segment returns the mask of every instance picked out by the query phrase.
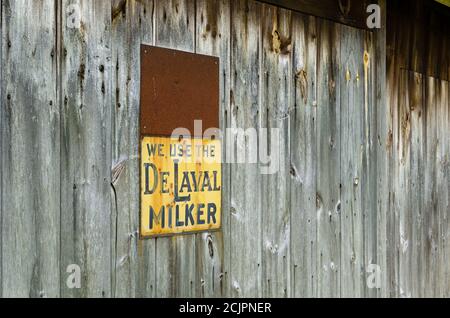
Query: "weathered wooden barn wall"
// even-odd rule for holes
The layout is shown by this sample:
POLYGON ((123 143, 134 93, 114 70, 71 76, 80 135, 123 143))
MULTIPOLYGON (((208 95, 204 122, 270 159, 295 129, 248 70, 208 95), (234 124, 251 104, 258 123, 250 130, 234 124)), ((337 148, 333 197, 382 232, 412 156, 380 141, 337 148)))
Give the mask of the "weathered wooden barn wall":
POLYGON ((387 250, 389 259, 396 260, 389 268, 390 296, 411 297, 450 297, 449 234, 450 198, 450 116, 449 84, 450 74, 450 10, 442 5, 427 1, 392 1, 388 3, 387 64, 387 96, 390 115, 387 122, 389 134, 388 152, 389 172, 389 183, 385 185, 389 190, 388 246, 387 250))
MULTIPOLYGON (((1 0, 1 44, 0 137, 1 295, 41 297, 168 297, 253 297, 258 296, 281 297, 375 297, 427 295, 446 296, 450 295, 448 230, 449 200, 449 97, 447 77, 429 79, 410 70, 418 71, 391 60, 402 56, 407 40, 391 40, 395 33, 386 36, 386 29, 366 31, 251 0, 116 0, 111 2, 80 0, 1 0), (280 173, 262 176, 259 164, 223 164, 222 231, 147 240, 138 240, 139 214, 138 131, 141 43, 220 56, 220 127, 281 128, 280 173), (77 263, 82 269, 81 289, 68 289, 66 267, 77 263), (372 263, 381 268, 381 287, 369 289, 367 268, 372 263), (386 73, 386 39, 400 48, 389 46, 388 69, 386 73), (422 116, 409 110, 419 108, 415 101, 422 100, 422 116), (77 27, 74 18, 76 8, 80 8, 81 22, 77 27), (428 89, 418 89, 418 78, 428 89), (405 117, 410 126, 401 124, 405 117), (386 74, 390 82, 386 91, 386 74)), ((441 49, 430 49, 448 62, 448 45, 441 49)), ((247 145, 240 142, 232 152, 244 152, 247 145)))

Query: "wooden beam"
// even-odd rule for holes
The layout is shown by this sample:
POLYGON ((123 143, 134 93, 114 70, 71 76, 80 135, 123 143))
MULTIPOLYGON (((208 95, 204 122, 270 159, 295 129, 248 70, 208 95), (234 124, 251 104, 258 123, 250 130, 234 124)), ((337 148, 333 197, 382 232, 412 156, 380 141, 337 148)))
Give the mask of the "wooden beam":
POLYGON ((434 0, 437 2, 448 7, 450 7, 450 0, 434 0))
POLYGON ((359 0, 323 0, 319 1, 313 0, 259 0, 259 1, 303 13, 338 22, 355 27, 365 29, 367 28, 366 22, 367 16, 366 9, 368 4, 377 1, 359 0))

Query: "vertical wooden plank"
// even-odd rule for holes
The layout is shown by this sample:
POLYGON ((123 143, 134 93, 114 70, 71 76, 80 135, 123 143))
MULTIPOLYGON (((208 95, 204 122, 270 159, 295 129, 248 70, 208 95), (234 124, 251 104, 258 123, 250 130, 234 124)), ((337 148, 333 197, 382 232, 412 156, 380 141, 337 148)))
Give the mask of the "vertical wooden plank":
MULTIPOLYGON (((3 65, 3 2, 4 1, 0 0, 0 83, 3 83, 3 71, 2 73, 3 65)), ((4 153, 3 148, 3 120, 5 111, 2 97, 3 87, 4 85, 0 84, 0 154, 4 153)), ((0 185, 2 186, 0 189, 0 228, 2 228, 3 203, 3 176, 2 178, 3 164, 2 155, 0 155, 0 185)), ((2 274, 2 265, 3 261, 2 250, 2 235, 0 235, 0 297, 3 297, 3 292, 2 287, 3 283, 2 274)))
POLYGON ((2 141, 1 158, 3 171, 1 183, 2 195, 2 282, 3 297, 58 297, 60 280, 59 267, 60 186, 59 182, 60 152, 60 115, 56 87, 57 72, 56 43, 56 9, 54 1, 29 2, 25 1, 2 1, 2 94, 2 141))
POLYGON ((113 287, 114 297, 151 297, 155 295, 155 267, 154 240, 147 240, 139 241, 138 229, 139 225, 139 164, 138 160, 139 126, 140 49, 141 42, 152 43, 153 31, 153 1, 128 1, 118 0, 111 3, 112 21, 112 99, 112 186, 111 190, 113 215, 112 220, 112 248, 113 252, 112 263, 114 272, 113 287))
POLYGON ((340 53, 341 67, 339 71, 340 95, 340 128, 341 132, 340 159, 341 167, 340 178, 341 200, 335 213, 341 213, 341 233, 342 239, 341 244, 341 297, 363 297, 365 288, 364 271, 364 214, 372 211, 364 211, 363 201, 365 200, 366 174, 366 119, 366 113, 364 96, 365 86, 365 76, 363 63, 364 49, 361 31, 350 27, 342 26, 340 37, 340 53))
POLYGON ((364 138, 364 147, 362 171, 363 171, 362 178, 363 202, 362 200, 364 244, 364 265, 362 269, 363 275, 364 297, 369 298, 377 297, 379 292, 376 287, 369 284, 370 274, 373 273, 373 266, 378 265, 377 240, 377 221, 378 217, 377 202, 378 198, 377 183, 377 169, 378 163, 377 158, 379 135, 377 121, 377 117, 376 72, 376 61, 377 55, 375 42, 378 38, 373 32, 367 31, 363 31, 364 43, 364 52, 358 56, 362 62, 364 73, 364 138))
POLYGON ((398 129, 397 138, 398 155, 396 181, 397 185, 396 206, 398 213, 398 220, 399 242, 398 247, 399 277, 398 286, 399 284, 399 293, 400 297, 411 297, 411 249, 412 230, 410 221, 412 217, 411 204, 410 199, 408 195, 410 190, 410 174, 411 126, 411 117, 409 103, 409 88, 408 73, 403 71, 400 75, 399 92, 399 111, 397 127, 398 129))
POLYGON ((292 19, 292 32, 293 68, 295 80, 295 87, 292 93, 294 97, 295 109, 291 112, 290 135, 291 139, 290 180, 291 240, 290 246, 291 260, 291 267, 292 297, 314 297, 316 293, 315 268, 316 260, 316 232, 317 228, 316 207, 316 184, 315 173, 317 169, 316 160, 316 105, 317 101, 316 90, 317 47, 316 36, 316 18, 294 13, 292 19))
POLYGON ((289 127, 291 111, 293 110, 293 102, 291 94, 293 88, 292 69, 292 56, 291 11, 264 4, 262 16, 262 73, 263 77, 262 96, 261 127, 267 129, 267 145, 279 144, 279 148, 276 153, 271 153, 272 158, 276 155, 279 167, 269 174, 262 175, 262 218, 263 232, 262 236, 263 278, 263 297, 288 297, 290 293, 290 208, 289 204, 290 194, 289 190, 290 152, 290 131, 289 127), (278 130, 278 135, 271 135, 273 129, 278 130))
POLYGON ((374 106, 376 112, 377 136, 376 146, 377 166, 376 170, 377 180, 376 184, 377 202, 377 265, 379 265, 381 282, 378 296, 385 298, 389 296, 389 283, 388 246, 389 240, 388 222, 389 208, 390 188, 389 157, 391 153, 391 144, 389 141, 391 120, 389 104, 387 101, 387 85, 386 66, 387 62, 386 47, 386 23, 387 9, 385 0, 380 0, 379 3, 381 10, 381 28, 376 31, 374 40, 375 50, 375 55, 374 59, 375 63, 374 78, 375 105, 374 106))
POLYGON ((448 117, 449 93, 449 82, 443 80, 439 80, 437 94, 438 101, 437 105, 438 113, 436 120, 436 128, 438 137, 436 165, 437 172, 436 187, 437 208, 439 217, 438 222, 439 231, 438 242, 438 261, 437 282, 438 284, 435 296, 440 297, 445 297, 446 290, 450 284, 449 278, 446 273, 450 267, 448 257, 449 253, 448 244, 446 247, 446 240, 448 240, 448 233, 450 229, 448 226, 448 215, 450 214, 449 197, 449 189, 450 177, 446 168, 449 162, 450 149, 448 139, 450 134, 448 117))
POLYGON ((62 0, 62 44, 63 48, 61 66, 62 113, 61 176, 61 252, 61 273, 66 277, 65 268, 72 263, 80 266, 82 277, 80 289, 69 289, 64 280, 61 284, 62 297, 80 296, 87 297, 108 297, 112 295, 111 284, 112 277, 111 260, 111 115, 111 3, 96 1, 74 1, 62 0), (76 22, 78 12, 81 20, 79 26, 76 22))
MULTIPOLYGON (((386 268, 384 270, 386 275, 384 281, 386 282, 385 297, 393 297, 396 293, 396 267, 395 262, 396 258, 395 235, 395 210, 394 206, 395 194, 395 187, 394 182, 395 168, 394 163, 396 155, 394 137, 396 124, 394 118, 396 105, 396 97, 398 93, 398 86, 396 85, 390 88, 390 84, 386 84, 387 94, 386 103, 389 116, 387 123, 387 135, 385 140, 386 154, 386 165, 387 167, 385 173, 389 176, 385 179, 388 190, 387 204, 385 204, 386 210, 390 212, 386 214, 386 230, 381 234, 385 233, 386 268)), ((394 83, 395 73, 391 70, 387 70, 387 83, 394 83)))
MULTIPOLYGON (((262 297, 261 275, 262 271, 262 260, 261 249, 263 244, 262 239, 261 208, 261 181, 259 164, 248 163, 232 163, 230 170, 231 189, 230 224, 231 241, 230 246, 231 270, 229 282, 231 286, 230 297, 262 297)), ((260 83, 262 76, 260 72, 261 50, 261 37, 260 33, 261 5, 255 1, 240 0, 231 2, 231 56, 230 127, 240 129, 257 128, 259 133, 261 116, 260 83)), ((250 133, 238 140, 235 135, 227 140, 231 143, 227 152, 235 158, 237 154, 248 153, 249 146, 252 142, 250 133)))
POLYGON ((447 187, 446 202, 444 205, 445 212, 442 220, 443 234, 443 248, 444 253, 443 258, 444 266, 445 266, 443 279, 444 285, 443 297, 447 298, 450 297, 450 231, 447 230, 450 228, 450 186, 448 180, 450 180, 450 80, 445 84, 447 84, 446 105, 444 101, 443 107, 446 107, 447 112, 447 116, 444 117, 443 136, 446 136, 444 140, 446 145, 446 149, 444 152, 446 157, 445 158, 444 174, 445 174, 444 180, 447 180, 446 187, 447 187))
MULTIPOLYGON (((202 282, 197 281, 196 273, 197 271, 195 260, 196 251, 195 240, 197 234, 156 239, 156 259, 157 263, 156 272, 156 297, 195 297, 196 285, 202 282)), ((168 1, 161 1, 155 2, 155 45, 192 52, 195 52, 195 6, 193 1, 185 0, 172 0, 168 1)))
MULTIPOLYGON (((411 123, 412 129, 411 138, 412 142, 411 147, 411 159, 412 163, 411 172, 411 181, 417 182, 417 185, 414 185, 416 192, 411 191, 411 195, 416 197, 412 198, 415 204, 420 204, 415 216, 413 228, 416 241, 413 241, 412 252, 412 259, 417 258, 417 272, 412 268, 412 275, 417 276, 414 286, 416 293, 411 296, 416 297, 425 297, 425 289, 427 265, 426 254, 426 232, 425 230, 426 222, 429 212, 425 208, 425 195, 426 191, 425 187, 426 171, 428 165, 428 161, 426 157, 426 145, 427 141, 426 120, 427 107, 425 91, 427 83, 426 77, 423 77, 422 74, 410 71, 409 74, 410 81, 414 81, 414 77, 417 77, 417 81, 421 82, 421 100, 417 111, 415 111, 414 102, 412 102, 413 106, 411 113, 411 123), (422 194, 419 196, 415 195, 418 193, 422 194)), ((409 73, 406 71, 402 70, 402 72, 409 73)))
MULTIPOLYGON (((230 2, 226 0, 198 0, 196 4, 196 53, 218 56, 220 60, 220 129, 224 132, 229 123, 230 81, 230 66, 229 62, 230 52, 230 2)), ((229 200, 230 191, 229 164, 222 164, 222 212, 222 230, 219 232, 205 233, 197 236, 196 247, 197 271, 201 282, 198 286, 197 296, 206 297, 225 297, 228 293, 228 275, 224 275, 230 270, 229 251, 230 247, 229 214, 230 209, 229 200)), ((227 147, 222 147, 222 158, 226 158, 227 147)), ((222 145, 226 145, 226 134, 223 134, 222 145)))
POLYGON ((423 268, 424 282, 423 288, 424 290, 424 297, 436 297, 436 287, 438 284, 436 275, 439 237, 438 223, 437 194, 436 184, 437 154, 437 133, 436 128, 438 108, 437 101, 437 86, 440 82, 434 78, 428 77, 425 82, 425 107, 424 132, 426 136, 425 145, 425 159, 426 163, 424 172, 425 178, 424 182, 423 215, 424 213, 423 226, 424 262, 423 268))
POLYGON ((391 263, 389 267, 390 286, 390 297, 399 297, 399 290, 398 283, 399 279, 398 275, 399 269, 399 253, 398 223, 399 217, 399 209, 397 205, 398 191, 398 177, 399 147, 398 143, 399 137, 398 119, 399 115, 399 100, 400 88, 399 82, 400 76, 393 69, 389 81, 391 83, 395 83, 394 87, 389 93, 389 97, 388 104, 391 105, 392 129, 388 142, 391 141, 392 154, 390 158, 390 169, 391 175, 390 179, 391 197, 390 207, 391 215, 388 221, 388 231, 390 237, 387 252, 391 263))
POLYGON ((318 20, 318 50, 317 87, 318 91, 317 114, 317 169, 316 176, 317 188, 316 201, 317 223, 317 297, 338 297, 340 293, 340 216, 339 209, 340 199, 340 104, 338 68, 339 58, 339 42, 340 26, 324 20, 318 20))
POLYGON ((400 114, 399 119, 399 154, 400 158, 398 163, 399 175, 399 188, 397 188, 397 195, 399 214, 399 228, 400 242, 398 254, 399 256, 399 288, 401 297, 409 297, 416 296, 418 290, 416 276, 416 270, 420 269, 416 262, 421 258, 417 257, 416 253, 420 247, 417 235, 421 225, 415 223, 420 219, 420 199, 417 195, 421 188, 419 176, 420 145, 421 141, 420 132, 420 118, 422 98, 422 79, 420 75, 405 71, 400 72, 399 94, 400 98, 399 103, 400 114))
MULTIPOLYGON (((156 240, 138 241, 138 270, 139 274, 138 279, 138 297, 156 297, 156 268, 157 264, 156 253, 156 240)), ((139 32, 136 31, 131 33, 131 36, 137 36, 138 33, 142 44, 155 44, 155 7, 156 5, 154 0, 148 0, 144 1, 135 1, 135 5, 131 15, 130 16, 130 23, 139 23, 139 32), (138 14, 139 11, 139 18, 136 18, 138 14)), ((140 87, 140 76, 137 75, 136 82, 137 87, 140 87)), ((140 58, 138 61, 140 70, 140 58)), ((139 110, 139 104, 137 106, 139 110)))
POLYGON ((409 183, 410 191, 408 198, 410 205, 410 218, 408 221, 411 231, 409 249, 409 258, 408 262, 411 273, 411 280, 410 285, 412 297, 422 297, 421 288, 420 270, 422 266, 423 257, 422 250, 422 221, 424 212, 422 209, 422 195, 417 195, 423 193, 424 189, 422 184, 423 176, 424 163, 422 122, 423 102, 423 79, 421 74, 405 71, 408 89, 407 96, 408 94, 407 106, 410 111, 411 130, 410 173, 409 183))
POLYGON ((398 171, 397 166, 398 160, 398 122, 399 88, 400 76, 399 78, 400 67, 404 64, 402 51, 408 51, 408 41, 404 40, 410 38, 410 30, 408 29, 401 33, 397 31, 397 27, 403 22, 403 16, 397 13, 393 8, 394 2, 386 2, 388 9, 392 9, 391 13, 385 13, 393 15, 389 19, 391 24, 390 31, 386 33, 387 41, 389 46, 386 50, 386 62, 387 82, 385 86, 387 98, 387 105, 389 113, 389 127, 386 143, 388 161, 389 183, 389 199, 387 223, 386 236, 386 253, 387 265, 388 297, 399 297, 398 278, 398 247, 399 243, 398 226, 398 210, 396 203, 398 191, 397 178, 398 171))

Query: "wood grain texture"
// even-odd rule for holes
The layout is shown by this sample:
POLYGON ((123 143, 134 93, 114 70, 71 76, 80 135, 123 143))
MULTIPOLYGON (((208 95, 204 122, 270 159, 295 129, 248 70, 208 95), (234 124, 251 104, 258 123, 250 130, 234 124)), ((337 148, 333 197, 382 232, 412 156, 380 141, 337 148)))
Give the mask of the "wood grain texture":
MULTIPOLYGON (((52 0, 34 2, 1 0, 0 137, 1 296, 33 297, 223 297, 317 297, 381 297, 450 296, 449 227, 450 134, 449 67, 447 26, 438 11, 418 0, 410 7, 406 1, 381 2, 383 29, 368 32, 252 0, 116 0, 112 2, 52 0), (141 43, 218 56, 220 60, 220 128, 256 128, 261 141, 274 142, 261 128, 280 128, 280 169, 276 175, 262 175, 263 163, 223 163, 222 231, 146 240, 138 240, 139 212, 138 131, 141 43), (80 289, 68 289, 66 267, 78 263, 82 276, 80 289), (380 288, 368 288, 369 264, 379 265, 381 276, 380 288), (80 8, 80 27, 72 27, 74 5, 80 8)), ((252 135, 223 136, 223 159, 248 152, 252 135)))
POLYGON ((1 132, 2 144, 1 154, 2 168, 2 221, 1 225, 2 247, 2 297, 59 297, 59 274, 60 204, 59 182, 60 153, 60 115, 56 90, 57 67, 56 48, 56 19, 53 1, 43 1, 30 3, 26 1, 2 1, 2 94, 2 128, 1 132))
POLYGON ((445 125, 444 123, 443 128, 444 132, 447 137, 444 139, 446 143, 446 147, 445 158, 443 162, 443 169, 444 179, 446 182, 447 191, 446 198, 446 205, 444 205, 445 212, 442 219, 443 235, 443 249, 444 269, 444 273, 442 278, 443 288, 443 297, 450 298, 450 266, 448 266, 450 258, 450 231, 446 230, 450 228, 450 185, 448 181, 450 180, 450 111, 450 80, 447 83, 447 117, 444 117, 445 125))
POLYGON ((138 151, 139 127, 140 47, 141 43, 153 43, 153 1, 116 1, 111 4, 112 18, 112 85, 112 155, 111 188, 113 216, 112 220, 113 262, 113 290, 116 297, 153 297, 155 293, 155 240, 139 240, 138 232, 139 226, 139 181, 139 170, 138 151))
POLYGON ((423 226, 423 239, 422 244, 424 244, 424 279, 424 297, 436 297, 438 284, 437 277, 437 261, 439 253, 438 236, 439 238, 439 229, 438 222, 439 212, 437 208, 437 186, 436 182, 437 170, 437 146, 438 140, 436 122, 438 114, 438 97, 436 93, 439 83, 437 79, 428 77, 425 81, 425 101, 426 105, 425 114, 425 125, 424 129, 427 137, 425 143, 425 159, 427 163, 425 169, 424 192, 424 202, 423 211, 424 215, 423 226))
MULTIPOLYGON (((264 295, 262 277, 262 219, 261 184, 259 164, 239 162, 235 159, 230 168, 230 236, 230 259, 231 263, 229 276, 230 297, 260 297, 264 295)), ((239 0, 232 2, 231 21, 231 46, 230 69, 231 73, 230 96, 230 116, 229 127, 245 129, 253 127, 260 131, 261 125, 261 86, 262 76, 260 68, 261 58, 261 35, 260 22, 262 11, 262 5, 254 1, 239 0)), ((234 135, 227 153, 234 158, 239 154, 252 152, 249 148, 251 135, 238 137, 234 135)))
MULTIPOLYGON (((0 0, 0 83, 3 83, 3 71, 2 73, 3 65, 3 30, 3 2, 4 1, 0 0)), ((3 152, 3 120, 5 111, 3 105, 4 105, 2 97, 3 89, 3 84, 0 87, 0 154, 4 153, 3 152)), ((1 154, 0 156, 0 184, 2 188, 0 188, 0 227, 1 229, 3 210, 3 182, 2 172, 3 170, 3 159, 1 154)), ((2 285, 3 280, 2 277, 2 266, 3 262, 2 249, 3 244, 2 243, 2 235, 0 235, 0 298, 3 294, 2 285)))
POLYGON ((419 73, 401 69, 398 97, 398 106, 394 119, 394 125, 397 129, 394 139, 398 153, 395 154, 394 170, 396 175, 393 184, 396 195, 394 200, 396 215, 395 233, 397 262, 395 292, 400 297, 444 297, 448 282, 448 265, 444 265, 448 256, 446 243, 448 218, 448 182, 442 181, 449 178, 446 170, 448 139, 444 131, 448 129, 448 82, 430 77, 425 77, 419 73))
MULTIPOLYGON (((197 269, 200 282, 196 295, 200 297, 225 297, 229 292, 229 287, 230 256, 224 252, 229 252, 230 248, 230 201, 230 166, 222 163, 222 230, 218 232, 205 233, 197 236, 196 241, 196 253, 197 269)), ((220 112, 219 117, 220 127, 224 132, 229 121, 230 87, 230 14, 231 6, 229 1, 219 0, 215 1, 199 0, 196 3, 196 53, 219 56, 220 96, 220 112)), ((227 157, 227 147, 222 147, 222 159, 227 157)), ((226 134, 222 134, 222 145, 227 143, 226 134)))
POLYGON ((412 114, 411 110, 415 108, 415 104, 420 103, 422 98, 421 85, 422 78, 420 76, 411 78, 407 72, 403 72, 400 78, 400 94, 398 134, 399 160, 396 171, 398 173, 396 178, 397 184, 396 190, 399 194, 396 206, 399 216, 399 238, 400 240, 398 248, 399 262, 399 286, 400 296, 411 297, 413 290, 412 282, 413 282, 412 272, 413 261, 412 256, 414 248, 411 244, 414 244, 413 235, 412 221, 418 217, 412 214, 415 209, 420 211, 417 206, 413 208, 415 193, 414 188, 418 181, 412 178, 412 173, 418 169, 414 167, 416 160, 412 148, 412 114), (407 193, 412 195, 402 195, 407 193))
MULTIPOLYGON (((197 276, 196 255, 196 235, 186 235, 173 237, 156 239, 156 259, 157 263, 156 272, 156 297, 196 297, 197 285, 201 284, 197 276)), ((159 1, 155 2, 155 45, 175 49, 192 52, 195 52, 195 2, 187 0, 171 0, 169 1, 159 1)))
POLYGON ((318 95, 317 108, 317 163, 316 180, 317 186, 316 201, 317 223, 317 259, 316 263, 317 297, 338 297, 340 293, 340 262, 341 250, 340 245, 341 239, 340 230, 341 215, 339 209, 341 203, 340 192, 340 153, 341 149, 340 104, 339 65, 340 43, 339 38, 341 27, 326 21, 318 21, 318 54, 317 83, 318 95))
POLYGON ((290 157, 290 206, 291 230, 290 243, 291 265, 291 296, 296 297, 315 297, 317 288, 315 273, 315 266, 317 257, 316 250, 317 239, 316 234, 317 229, 316 206, 316 184, 315 171, 317 170, 316 141, 317 79, 317 62, 316 18, 293 13, 292 26, 292 32, 293 68, 295 80, 293 94, 295 109, 291 112, 290 135, 291 148, 290 157))
POLYGON ((340 99, 340 109, 341 113, 340 124, 341 133, 340 166, 340 192, 341 198, 336 213, 340 213, 342 219, 341 224, 341 285, 342 297, 348 297, 352 296, 359 297, 364 296, 365 277, 364 242, 364 208, 363 204, 365 185, 366 144, 365 128, 366 130, 364 91, 364 67, 363 62, 364 50, 362 34, 356 30, 348 27, 342 27, 340 42, 340 67, 339 71, 340 99))
POLYGON ((263 262, 263 283, 264 297, 290 297, 290 234, 291 226, 289 199, 290 201, 289 181, 290 161, 290 131, 289 127, 293 104, 292 92, 293 88, 292 69, 292 47, 291 43, 292 33, 291 12, 271 6, 265 5, 263 9, 262 32, 262 67, 261 71, 263 75, 261 121, 262 128, 267 129, 267 146, 278 145, 278 149, 274 149, 277 153, 271 153, 272 157, 278 160, 278 169, 271 174, 261 174, 262 188, 262 218, 263 232, 262 236, 263 262), (271 132, 274 128, 278 131, 277 136, 271 132))
POLYGON ((449 234, 448 219, 450 213, 449 192, 450 177, 445 167, 448 166, 450 151, 449 135, 450 131, 448 117, 449 93, 449 82, 441 80, 438 84, 438 88, 436 92, 438 99, 439 114, 436 119, 436 128, 438 139, 436 158, 436 192, 438 216, 438 230, 439 234, 437 238, 438 250, 439 251, 437 263, 437 281, 439 285, 436 294, 439 297, 446 297, 448 294, 448 286, 450 282, 448 274, 449 270, 448 262, 449 260, 448 238, 449 234))
POLYGON ((367 6, 370 1, 353 0, 345 1, 323 0, 319 1, 309 0, 261 0, 261 1, 295 11, 302 12, 302 13, 338 22, 359 28, 367 28, 366 21, 367 16, 366 11, 367 6))
POLYGON ((390 190, 389 156, 392 153, 389 141, 391 122, 390 110, 387 98, 386 75, 386 15, 387 13, 385 0, 381 0, 379 3, 381 10, 381 29, 374 34, 374 51, 373 62, 374 68, 373 72, 374 77, 374 81, 372 89, 374 90, 375 102, 374 106, 376 114, 376 140, 373 145, 376 149, 376 195, 377 241, 376 239, 377 250, 376 263, 379 267, 381 271, 380 276, 381 280, 377 292, 377 296, 386 298, 389 294, 388 287, 389 286, 388 255, 389 234, 388 227, 389 205, 391 195, 390 190))
MULTIPOLYGON (((138 241, 138 257, 139 261, 138 266, 138 297, 155 297, 156 293, 156 241, 154 240, 138 241)), ((155 1, 136 2, 135 3, 135 10, 139 10, 140 14, 139 18, 130 19, 130 23, 138 23, 140 32, 136 31, 129 34, 132 36, 139 34, 141 43, 148 44, 155 44, 155 1)), ((140 81, 140 76, 135 73, 136 81, 140 81)), ((135 211, 129 213, 137 213, 135 211)), ((137 15, 135 14, 130 17, 137 15)))
POLYGON ((364 50, 363 54, 359 56, 363 63, 364 85, 364 146, 362 171, 363 171, 362 185, 363 205, 364 253, 364 266, 363 270, 364 290, 364 297, 368 297, 372 298, 377 297, 382 272, 379 263, 377 250, 378 242, 377 230, 378 208, 378 199, 377 176, 378 159, 377 155, 379 150, 377 146, 379 136, 379 132, 377 122, 377 115, 378 107, 376 87, 377 75, 378 70, 376 64, 377 53, 375 43, 376 37, 373 32, 365 31, 362 35, 364 43, 364 50), (379 266, 380 272, 377 278, 379 282, 374 286, 369 286, 370 275, 373 271, 373 266, 379 266))
POLYGON ((61 272, 66 278, 65 268, 72 263, 80 266, 82 277, 80 289, 69 289, 64 280, 61 284, 62 296, 107 297, 112 296, 112 271, 111 210, 111 79, 111 8, 109 3, 86 1, 63 1, 61 31, 62 41, 61 72, 62 117, 61 172, 61 231, 65 234, 61 236, 61 272), (71 5, 78 6, 81 20, 80 27, 71 27, 68 14, 71 5))

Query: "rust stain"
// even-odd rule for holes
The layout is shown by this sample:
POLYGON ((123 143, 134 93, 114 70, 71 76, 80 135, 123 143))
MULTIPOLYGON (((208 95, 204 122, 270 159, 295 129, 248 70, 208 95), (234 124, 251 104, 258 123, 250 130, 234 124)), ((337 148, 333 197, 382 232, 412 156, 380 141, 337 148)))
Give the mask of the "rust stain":
POLYGON ((192 136, 204 133, 208 128, 219 128, 219 59, 215 57, 150 46, 141 45, 141 98, 140 121, 141 135, 170 136, 175 128, 187 128, 192 136), (202 132, 194 131, 194 120, 202 120, 202 132))
POLYGON ((284 36, 278 31, 279 27, 278 18, 277 12, 274 12, 273 17, 273 22, 271 35, 272 51, 277 54, 283 54, 281 55, 289 54, 291 50, 291 37, 289 36, 284 36))
POLYGON ((112 8, 111 13, 111 18, 113 22, 121 13, 124 18, 126 14, 126 8, 127 0, 121 0, 117 6, 112 8))
POLYGON ((279 54, 281 51, 281 38, 277 30, 275 28, 272 32, 272 49, 275 53, 279 54))

